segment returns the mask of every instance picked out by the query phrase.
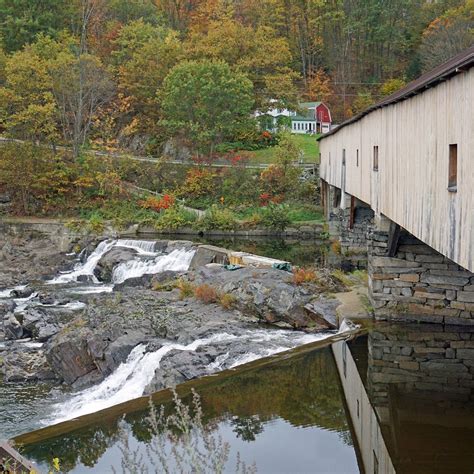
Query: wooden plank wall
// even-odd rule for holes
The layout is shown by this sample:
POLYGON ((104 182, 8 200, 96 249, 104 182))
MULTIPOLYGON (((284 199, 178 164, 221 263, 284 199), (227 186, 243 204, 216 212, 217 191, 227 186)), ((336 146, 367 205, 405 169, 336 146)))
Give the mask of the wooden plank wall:
POLYGON ((345 182, 345 192, 371 205, 373 209, 394 221, 424 242, 468 270, 474 271, 474 67, 434 87, 401 102, 373 111, 358 121, 321 140, 321 177, 331 185, 339 187, 345 182), (458 184, 456 193, 447 191, 448 179, 449 144, 458 144, 458 184), (373 145, 379 146, 379 171, 373 171, 373 145), (344 181, 342 161, 343 149, 346 150, 346 176, 344 181), (359 150, 359 167, 356 163, 357 150, 359 150))

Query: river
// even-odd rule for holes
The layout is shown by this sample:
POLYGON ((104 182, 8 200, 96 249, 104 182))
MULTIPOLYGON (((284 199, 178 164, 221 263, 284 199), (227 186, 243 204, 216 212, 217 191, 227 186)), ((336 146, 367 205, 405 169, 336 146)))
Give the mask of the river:
MULTIPOLYGON (((150 450, 157 439, 166 454, 170 472, 179 471, 173 449, 180 436, 153 436, 147 427, 149 398, 141 396, 169 354, 210 355, 197 379, 177 385, 177 392, 186 404, 191 404, 190 390, 194 388, 200 397, 202 430, 214 444, 205 458, 211 460, 220 453, 220 439, 229 449, 223 472, 235 472, 238 459, 264 473, 349 473, 363 472, 386 473, 472 473, 474 466, 472 443, 474 435, 474 328, 376 323, 366 325, 363 332, 347 342, 344 338, 355 333, 330 331, 312 334, 265 327, 241 325, 223 332, 220 326, 195 339, 161 343, 158 348, 147 349, 139 343, 108 377, 83 390, 73 390, 44 383, 2 383, 0 390, 0 438, 16 437, 24 455, 36 463, 41 472, 48 472, 54 457, 58 458, 63 472, 81 473, 96 472, 130 472, 134 461, 140 467, 136 472, 161 472, 150 450)), ((73 268, 52 277, 42 284, 59 294, 58 300, 41 300, 36 293, 24 294, 25 287, 1 290, 0 297, 3 301, 14 300, 17 312, 46 307, 50 311, 80 312, 86 305, 95 304, 131 275, 138 276, 148 272, 187 268, 192 255, 188 249, 176 249, 165 255, 160 254, 149 241, 105 241, 75 262, 73 268), (113 247, 135 248, 139 256, 114 267, 110 284, 104 285, 95 278, 94 268, 101 256, 113 247)), ((172 395, 167 390, 153 393, 154 404, 173 414, 172 395)), ((17 342, 19 354, 43 350, 42 342, 17 342)), ((9 341, 0 343, 0 351, 8 350, 9 341)), ((249 249, 244 241, 240 249, 249 249)), ((272 249, 266 255, 277 256, 272 249)))

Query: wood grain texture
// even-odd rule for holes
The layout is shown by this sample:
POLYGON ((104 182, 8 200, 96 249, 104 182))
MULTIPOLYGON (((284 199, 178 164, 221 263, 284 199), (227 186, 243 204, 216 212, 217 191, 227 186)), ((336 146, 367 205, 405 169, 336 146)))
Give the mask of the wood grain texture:
POLYGON ((474 67, 434 87, 403 101, 374 111, 330 136, 321 139, 321 177, 330 184, 341 188, 343 184, 346 192, 369 204, 376 212, 384 215, 442 254, 470 271, 474 271, 474 67), (449 158, 449 144, 458 144, 458 175, 457 192, 448 192, 449 158), (373 146, 379 146, 379 171, 373 171, 373 146), (345 179, 342 163, 343 148, 346 150, 345 179), (355 157, 359 149, 359 167, 355 157))

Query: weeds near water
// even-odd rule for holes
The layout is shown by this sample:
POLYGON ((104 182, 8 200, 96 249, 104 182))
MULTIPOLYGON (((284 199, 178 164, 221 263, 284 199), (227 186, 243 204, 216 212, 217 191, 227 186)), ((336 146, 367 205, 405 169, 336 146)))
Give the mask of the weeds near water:
MULTIPOLYGON (((214 425, 206 425, 202 422, 204 417, 199 395, 193 389, 191 406, 186 405, 173 389, 174 412, 167 416, 162 405, 158 410, 150 399, 150 411, 147 421, 149 425, 150 442, 147 444, 144 452, 138 448, 134 449, 130 446, 129 437, 123 421, 119 433, 120 441, 119 448, 122 454, 121 468, 123 473, 135 473, 145 474, 157 472, 170 473, 186 473, 190 472, 203 474, 222 473, 229 459, 230 445, 215 433, 214 425)), ((241 460, 237 452, 236 474, 252 474, 256 472, 256 466, 247 467, 241 460)), ((117 470, 112 467, 112 471, 117 474, 117 470)))

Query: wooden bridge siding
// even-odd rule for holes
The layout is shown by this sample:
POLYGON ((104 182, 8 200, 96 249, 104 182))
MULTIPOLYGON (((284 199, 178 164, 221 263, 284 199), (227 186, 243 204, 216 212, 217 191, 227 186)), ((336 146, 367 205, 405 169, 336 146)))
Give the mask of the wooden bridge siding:
POLYGON ((473 68, 415 96, 398 103, 373 111, 362 119, 321 140, 321 177, 334 186, 341 187, 342 179, 342 150, 346 148, 346 168, 345 191, 376 208, 377 198, 380 212, 438 251, 467 269, 474 272, 474 68, 473 68), (449 147, 452 143, 458 143, 458 170, 457 193, 451 193, 447 191, 448 179, 449 147), (379 145, 379 172, 372 171, 373 145, 379 145), (356 165, 356 152, 359 148, 359 169, 356 165))

